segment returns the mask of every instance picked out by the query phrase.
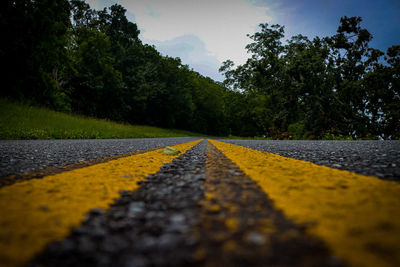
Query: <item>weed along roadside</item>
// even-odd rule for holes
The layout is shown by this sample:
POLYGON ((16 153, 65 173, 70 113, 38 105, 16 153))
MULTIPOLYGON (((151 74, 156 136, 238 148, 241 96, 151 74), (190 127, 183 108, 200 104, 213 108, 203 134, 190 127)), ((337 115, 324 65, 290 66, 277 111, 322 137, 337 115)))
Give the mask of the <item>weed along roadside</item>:
POLYGON ((41 108, 24 105, 2 99, 0 99, 0 139, 6 140, 27 139, 94 139, 117 138, 143 138, 166 137, 197 136, 202 136, 200 134, 182 130, 166 129, 156 127, 124 124, 99 119, 56 112, 46 108, 41 108))

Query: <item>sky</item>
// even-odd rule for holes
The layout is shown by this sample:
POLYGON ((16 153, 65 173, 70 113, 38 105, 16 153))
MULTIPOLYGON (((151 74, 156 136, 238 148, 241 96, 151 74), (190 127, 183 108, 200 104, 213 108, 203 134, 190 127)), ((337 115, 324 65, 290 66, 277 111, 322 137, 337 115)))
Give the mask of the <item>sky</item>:
POLYGON ((192 69, 217 81, 223 81, 223 76, 217 71, 224 60, 231 59, 237 65, 244 64, 249 55, 244 47, 251 41, 247 35, 257 32, 259 23, 278 24, 285 26, 285 39, 289 39, 292 35, 302 34, 312 38, 316 36, 324 37, 335 34, 341 17, 346 16, 359 16, 363 18, 362 27, 366 28, 374 37, 369 46, 384 50, 393 45, 400 45, 400 4, 400 0, 146 0, 85 0, 93 9, 102 9, 117 3, 128 9, 126 15, 129 20, 137 24, 141 32, 139 37, 143 42, 154 46, 164 55, 181 58, 183 64, 187 64, 192 69))

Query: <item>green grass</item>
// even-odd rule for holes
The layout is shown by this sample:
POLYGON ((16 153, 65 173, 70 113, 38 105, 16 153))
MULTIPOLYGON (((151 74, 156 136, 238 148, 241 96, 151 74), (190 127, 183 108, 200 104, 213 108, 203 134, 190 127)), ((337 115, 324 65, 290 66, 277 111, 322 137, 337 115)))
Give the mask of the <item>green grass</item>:
POLYGON ((104 138, 130 138, 163 137, 194 136, 200 136, 200 134, 182 130, 166 129, 148 126, 141 126, 116 123, 111 121, 84 117, 57 112, 44 108, 33 107, 11 102, 4 99, 0 99, 0 139, 4 140, 7 139, 87 139, 91 138, 95 139, 104 138))

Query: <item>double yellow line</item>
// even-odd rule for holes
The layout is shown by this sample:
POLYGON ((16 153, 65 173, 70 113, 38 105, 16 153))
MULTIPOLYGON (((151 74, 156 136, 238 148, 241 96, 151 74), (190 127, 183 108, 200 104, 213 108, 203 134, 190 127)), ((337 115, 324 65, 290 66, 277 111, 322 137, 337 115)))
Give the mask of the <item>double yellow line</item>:
MULTIPOLYGON (((221 142, 209 140, 250 177, 257 182, 262 189, 273 201, 276 208, 281 209, 286 216, 295 222, 306 226, 308 233, 325 241, 335 255, 343 259, 351 266, 392 266, 400 262, 400 184, 317 165, 309 162, 301 161, 221 142)), ((138 188, 137 182, 144 180, 147 175, 157 172, 161 166, 171 161, 178 156, 166 155, 156 150, 87 167, 28 181, 20 182, 0 189, 0 265, 11 266, 21 265, 27 262, 50 242, 63 239, 69 234, 71 229, 80 225, 85 215, 93 208, 107 209, 119 195, 120 190, 134 190, 138 188)), ((202 140, 173 146, 184 153, 202 140)))

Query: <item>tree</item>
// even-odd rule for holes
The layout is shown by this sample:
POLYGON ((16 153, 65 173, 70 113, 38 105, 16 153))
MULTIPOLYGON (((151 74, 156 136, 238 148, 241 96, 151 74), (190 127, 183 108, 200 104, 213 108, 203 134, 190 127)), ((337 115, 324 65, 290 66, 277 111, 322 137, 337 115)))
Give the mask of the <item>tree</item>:
POLYGON ((117 121, 123 121, 126 107, 123 96, 125 86, 123 82, 121 73, 114 69, 113 64, 113 59, 108 52, 110 47, 110 42, 108 37, 104 34, 96 30, 84 28, 81 28, 76 31, 75 39, 76 45, 73 50, 74 63, 74 67, 76 71, 75 75, 71 80, 71 85, 73 89, 71 97, 73 101, 73 109, 81 114, 103 118, 107 118, 117 121))
POLYGON ((388 64, 386 65, 376 62, 373 70, 367 74, 364 80, 365 87, 368 89, 368 101, 367 108, 371 115, 371 123, 374 134, 386 139, 400 139, 400 56, 400 47, 398 44, 388 48, 385 58, 388 64))
POLYGON ((289 113, 285 110, 283 98, 286 98, 285 90, 283 69, 284 65, 283 58, 284 46, 281 40, 284 36, 284 27, 276 24, 269 26, 266 22, 265 24, 260 24, 261 31, 248 37, 254 41, 246 46, 247 50, 252 55, 243 66, 238 66, 235 70, 231 70, 233 63, 230 61, 226 61, 220 70, 225 73, 227 79, 224 83, 238 89, 243 90, 250 103, 252 106, 250 111, 256 124, 256 128, 255 133, 259 135, 278 135, 287 127, 289 113))
POLYGON ((366 59, 370 57, 369 43, 373 36, 365 29, 361 27, 362 18, 358 17, 342 17, 337 32, 329 41, 332 49, 331 53, 335 66, 335 89, 339 101, 342 114, 338 129, 341 134, 348 135, 355 137, 361 137, 367 135, 368 123, 368 115, 365 113, 366 109, 366 91, 362 84, 362 80, 371 61, 366 59))
POLYGON ((246 63, 235 68, 233 62, 229 60, 225 61, 219 70, 225 74, 224 85, 240 93, 249 107, 243 107, 252 119, 255 133, 280 138, 291 138, 292 134, 297 138, 321 138, 328 134, 351 136, 355 138, 363 138, 378 134, 384 138, 395 138, 399 120, 398 107, 398 71, 399 52, 397 47, 390 48, 387 54, 388 66, 383 66, 380 62, 383 52, 369 47, 372 36, 367 30, 361 27, 362 18, 356 17, 342 17, 336 35, 330 37, 309 39, 301 35, 294 36, 284 45, 281 40, 284 36, 284 28, 279 25, 260 24, 260 31, 250 36, 252 42, 246 47, 251 56, 246 63))
POLYGON ((70 26, 69 16, 70 12, 70 6, 67 0, 54 1, 50 0, 37 0, 33 1, 23 0, 14 1, 6 0, 1 3, 0 27, 5 41, 1 44, 0 52, 1 60, 3 65, 5 90, 2 94, 20 100, 28 100, 36 103, 43 104, 56 109, 68 109, 68 101, 62 86, 63 84, 63 63, 67 60, 65 47, 67 42, 67 33, 70 26))

